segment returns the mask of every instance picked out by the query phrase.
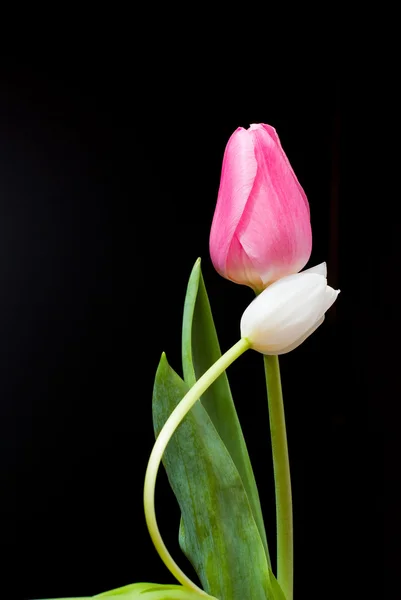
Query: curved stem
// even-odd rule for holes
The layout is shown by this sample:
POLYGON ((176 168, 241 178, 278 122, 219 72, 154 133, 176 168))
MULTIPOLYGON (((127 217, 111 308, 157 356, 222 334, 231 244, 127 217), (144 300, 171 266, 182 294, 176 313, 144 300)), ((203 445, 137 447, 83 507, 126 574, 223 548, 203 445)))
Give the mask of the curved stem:
POLYGON ((155 512, 155 487, 158 470, 165 450, 172 436, 181 422, 197 401, 206 390, 227 368, 233 362, 248 349, 251 345, 248 339, 242 338, 213 364, 192 387, 169 416, 158 436, 150 456, 145 477, 144 492, 144 501, 145 517, 150 535, 159 555, 169 570, 182 585, 194 590, 203 595, 210 598, 207 594, 186 576, 171 556, 163 541, 157 524, 155 512))
POLYGON ((278 356, 264 356, 264 363, 268 397, 269 417, 270 425, 275 485, 277 541, 277 579, 287 600, 293 600, 293 529, 292 498, 290 472, 285 417, 278 356))

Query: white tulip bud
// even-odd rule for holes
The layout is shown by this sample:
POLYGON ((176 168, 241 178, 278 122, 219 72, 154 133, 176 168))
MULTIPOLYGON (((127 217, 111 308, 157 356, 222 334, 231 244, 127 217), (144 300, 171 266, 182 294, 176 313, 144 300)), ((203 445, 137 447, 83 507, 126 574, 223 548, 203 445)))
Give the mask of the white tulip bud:
POLYGON ((246 338, 251 342, 252 348, 266 355, 277 355, 286 353, 296 348, 323 323, 325 313, 334 302, 341 290, 335 290, 327 285, 327 275, 326 262, 317 266, 297 274, 281 278, 265 289, 261 294, 257 296, 244 312, 241 321, 241 337, 246 338))

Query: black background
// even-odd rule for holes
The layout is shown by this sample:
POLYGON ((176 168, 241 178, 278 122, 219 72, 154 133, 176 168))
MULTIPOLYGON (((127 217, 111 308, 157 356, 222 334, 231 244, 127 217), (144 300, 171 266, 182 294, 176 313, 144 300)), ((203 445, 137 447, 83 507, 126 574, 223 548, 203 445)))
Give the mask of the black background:
MULTIPOLYGON (((281 360, 294 494, 296 598, 344 598, 387 597, 400 553, 391 547, 398 534, 398 490, 397 351, 392 349, 399 321, 398 297, 392 278, 400 256, 395 217, 381 209, 387 198, 378 197, 374 188, 377 147, 371 143, 375 127, 366 124, 365 85, 330 57, 300 58, 294 49, 291 64, 282 69, 237 61, 224 51, 206 62, 204 52, 170 51, 161 43, 154 56, 104 38, 76 53, 48 48, 42 56, 3 57, 0 84, 0 159, 1 331, 0 422, 2 598, 19 599, 90 595, 136 581, 173 581, 152 547, 143 518, 142 485, 148 456, 152 447, 151 402, 153 379, 161 352, 166 351, 170 364, 180 373, 180 330, 186 282, 194 262, 199 255, 223 350, 238 339, 240 314, 253 297, 251 291, 219 278, 211 266, 207 247, 225 144, 236 127, 264 121, 276 127, 285 150, 310 201, 314 242, 310 266, 327 259, 329 284, 343 291, 322 327, 304 345, 281 360)), ((228 373, 258 482, 271 545, 274 550, 274 509, 271 460, 261 357, 249 351, 228 373)), ((163 473, 158 484, 160 526, 175 557, 190 572, 176 542, 179 514, 163 473)))

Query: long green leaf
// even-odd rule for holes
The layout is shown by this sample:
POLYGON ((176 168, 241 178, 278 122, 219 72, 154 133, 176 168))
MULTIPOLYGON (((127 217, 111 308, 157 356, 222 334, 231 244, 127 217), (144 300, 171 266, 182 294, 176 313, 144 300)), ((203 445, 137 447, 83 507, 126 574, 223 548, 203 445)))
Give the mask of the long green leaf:
MULTIPOLYGON (((200 259, 197 259, 191 273, 187 288, 184 310, 182 337, 182 358, 184 379, 188 386, 192 387, 196 381, 215 362, 220 358, 221 352, 208 297, 201 270, 200 259)), ((265 550, 269 566, 271 565, 265 529, 258 491, 249 456, 239 420, 235 407, 226 373, 223 373, 202 396, 201 401, 226 447, 239 473, 247 495, 265 550)))
POLYGON ((169 585, 149 583, 138 583, 129 585, 97 595, 93 598, 107 598, 119 600, 201 600, 205 600, 205 596, 202 596, 197 592, 190 590, 179 585, 169 585))
POLYGON ((99 594, 92 597, 53 599, 54 600, 90 600, 93 598, 104 598, 120 600, 205 600, 206 597, 195 591, 187 589, 180 585, 145 583, 135 583, 99 594))
MULTIPOLYGON (((226 448, 202 404, 198 402, 186 417, 170 441, 164 456, 164 462, 170 483, 180 506, 183 523, 185 553, 193 565, 206 591, 221 600, 284 600, 273 592, 272 583, 274 577, 269 568, 260 535, 240 476, 226 448)), ((153 396, 153 414, 155 433, 159 433, 165 421, 188 390, 188 385, 172 370, 163 354, 156 375, 153 396)))

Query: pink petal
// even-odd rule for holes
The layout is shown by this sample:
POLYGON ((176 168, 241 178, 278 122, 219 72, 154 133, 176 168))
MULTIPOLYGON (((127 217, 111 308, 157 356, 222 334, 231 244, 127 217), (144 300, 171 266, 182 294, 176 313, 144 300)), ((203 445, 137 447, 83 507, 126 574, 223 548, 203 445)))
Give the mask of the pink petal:
POLYGON ((235 232, 236 236, 241 244, 255 271, 259 273, 262 281, 266 284, 290 273, 298 272, 307 262, 310 256, 312 240, 308 204, 304 193, 297 180, 281 147, 276 144, 277 135, 271 136, 267 129, 261 126, 253 126, 251 130, 255 145, 255 154, 258 167, 252 190, 235 232))
POLYGON ((259 127, 265 130, 268 134, 275 142, 277 146, 280 150, 283 158, 286 163, 288 170, 291 172, 300 193, 300 194, 304 201, 308 211, 308 214, 310 214, 310 210, 309 203, 307 197, 294 172, 286 154, 285 153, 282 147, 281 142, 275 128, 267 124, 260 124, 252 127, 259 127))
POLYGON ((255 157, 253 139, 249 132, 243 128, 238 128, 232 135, 227 144, 224 155, 220 185, 215 213, 212 224, 210 236, 210 252, 213 263, 217 271, 227 276, 226 271, 226 260, 235 231, 245 209, 254 181, 257 171, 257 163, 255 157))

